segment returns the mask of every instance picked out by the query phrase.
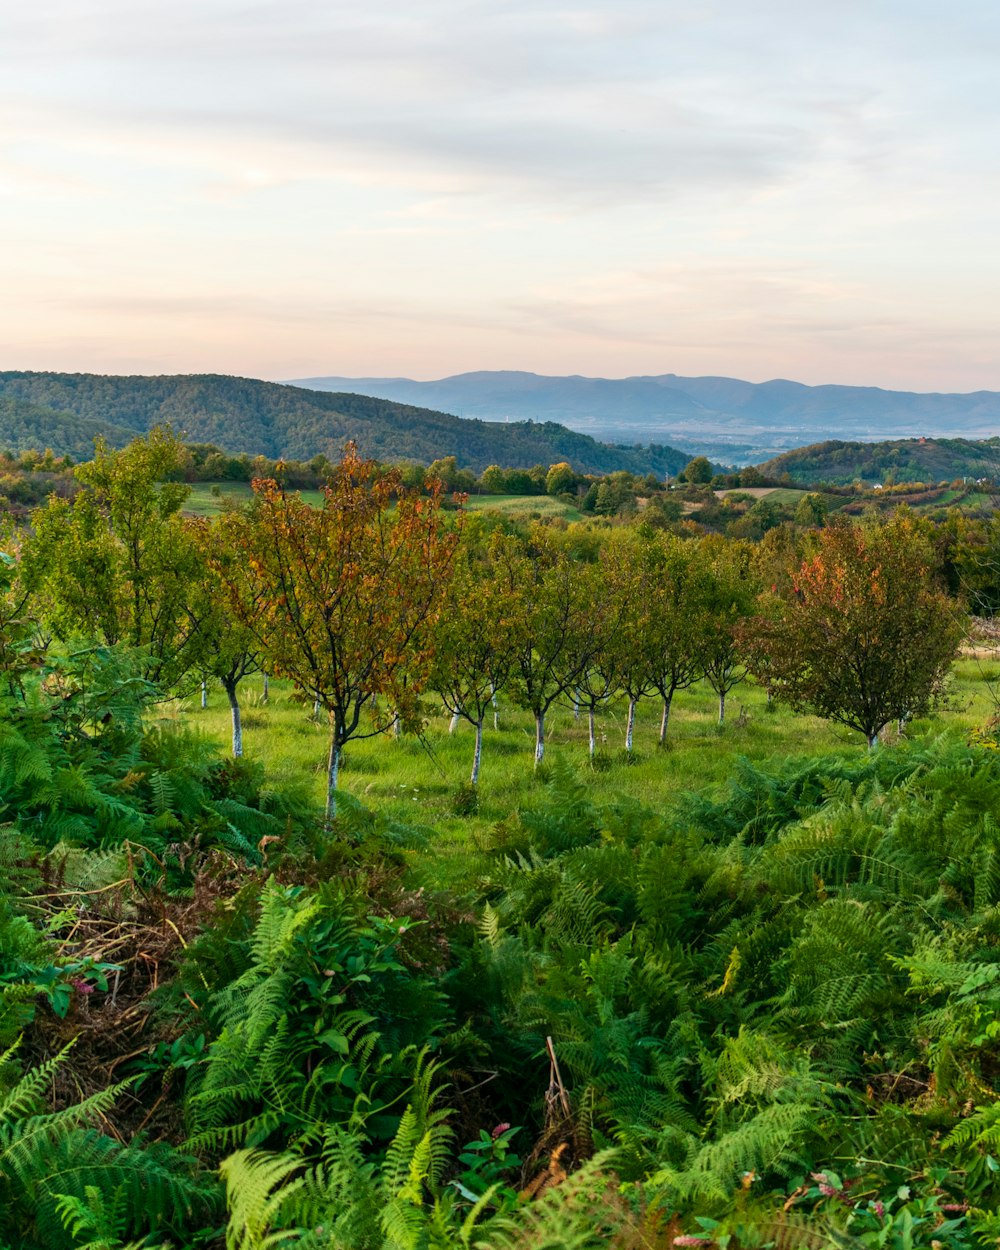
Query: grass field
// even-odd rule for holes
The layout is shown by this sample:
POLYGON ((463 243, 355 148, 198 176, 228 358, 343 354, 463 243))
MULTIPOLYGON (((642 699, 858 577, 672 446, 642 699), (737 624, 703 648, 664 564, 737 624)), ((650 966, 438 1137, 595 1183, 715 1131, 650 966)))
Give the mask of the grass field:
POLYGON ((547 496, 500 495, 470 495, 465 506, 470 511, 480 511, 491 510, 500 512, 507 516, 521 518, 543 518, 562 517, 569 521, 576 521, 582 519, 582 513, 576 508, 559 499, 547 496))
MULTIPOLYGON (((592 768, 587 759, 587 715, 575 719, 571 707, 556 707, 548 719, 546 759, 538 774, 533 770, 533 727, 529 715, 505 702, 500 704, 500 730, 486 726, 478 814, 460 817, 452 810, 456 793, 469 776, 474 732, 465 721, 450 735, 446 715, 430 714, 422 738, 383 735, 347 744, 340 786, 366 804, 397 820, 433 827, 436 880, 453 882, 462 873, 461 854, 471 838, 480 837, 533 799, 555 765, 572 767, 599 803, 635 802, 659 810, 687 792, 713 786, 730 776, 736 757, 777 766, 794 756, 864 753, 862 737, 821 720, 767 704, 763 689, 748 682, 730 693, 725 727, 717 726, 717 702, 713 691, 703 683, 675 697, 668 750, 657 748, 660 707, 654 699, 639 704, 633 757, 624 754, 624 705, 612 705, 598 717, 598 759, 592 768)), ((260 677, 249 679, 242 688, 246 755, 261 762, 272 780, 306 780, 319 807, 324 795, 327 724, 311 717, 311 707, 295 700, 287 683, 271 681, 269 703, 262 704, 260 677)), ((947 703, 936 715, 909 726, 908 737, 951 731, 963 734, 988 719, 993 709, 990 687, 1000 676, 1000 663, 967 658, 957 663, 947 703)), ((197 697, 165 709, 164 716, 202 730, 228 749, 230 713, 221 689, 210 689, 207 709, 202 711, 197 697)))
MULTIPOLYGON (((221 513, 225 500, 231 500, 239 503, 248 501, 252 494, 249 484, 234 482, 230 483, 196 483, 191 486, 191 492, 185 503, 183 511, 189 515, 200 516, 213 516, 221 513)), ((306 503, 317 504, 322 500, 322 492, 318 490, 306 490, 299 492, 306 503)))

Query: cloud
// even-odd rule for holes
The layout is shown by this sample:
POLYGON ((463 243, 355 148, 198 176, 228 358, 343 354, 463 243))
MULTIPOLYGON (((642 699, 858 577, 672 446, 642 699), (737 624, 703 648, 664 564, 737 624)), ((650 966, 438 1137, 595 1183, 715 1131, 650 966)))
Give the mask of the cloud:
POLYGON ((850 71, 818 69, 815 56, 790 73, 786 33, 778 35, 766 15, 750 29, 731 14, 713 23, 693 7, 632 2, 615 14, 604 4, 459 3, 455 0, 385 0, 364 11, 342 3, 242 3, 226 0, 77 5, 74 0, 54 0, 41 11, 23 10, 9 20, 4 46, 10 65, 0 85, 0 99, 48 114, 52 129, 99 128, 108 135, 148 136, 156 147, 170 134, 219 150, 233 139, 309 151, 318 168, 383 183, 392 179, 444 190, 474 190, 582 207, 765 186, 807 166, 816 156, 846 141, 857 159, 884 159, 886 139, 859 101, 859 87, 850 71), (748 39, 736 42, 730 27, 748 39))
POLYGON ((1000 379, 988 339, 997 330, 993 295, 1000 273, 993 218, 1000 161, 994 138, 1000 10, 977 0, 948 11, 927 0, 762 0, 750 6, 710 0, 372 0, 364 7, 336 0, 49 0, 45 5, 0 5, 0 290, 0 329, 9 354, 35 350, 50 363, 73 344, 75 366, 144 358, 284 376, 329 372, 430 374, 501 365, 623 373, 695 366, 825 380, 863 360, 869 382, 935 369, 949 390, 1000 379))

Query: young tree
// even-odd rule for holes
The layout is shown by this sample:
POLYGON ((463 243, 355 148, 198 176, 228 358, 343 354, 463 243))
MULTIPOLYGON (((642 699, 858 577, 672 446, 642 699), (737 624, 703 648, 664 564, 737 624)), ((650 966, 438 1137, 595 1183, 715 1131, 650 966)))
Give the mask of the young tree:
POLYGON ((653 641, 652 686, 662 700, 659 747, 666 745, 673 698, 678 690, 686 689, 701 677, 703 657, 701 644, 706 628, 706 615, 709 609, 708 590, 709 582, 696 545, 662 533, 648 549, 651 594, 654 606, 655 631, 653 641))
POLYGON ((491 550, 493 574, 512 605, 512 630, 515 646, 513 698, 533 714, 536 729, 534 758, 536 768, 544 756, 545 716, 552 705, 572 687, 591 661, 594 635, 593 608, 577 566, 543 529, 535 529, 526 544, 511 536, 503 536, 491 550))
POLYGON ((246 622, 261 610, 266 591, 248 568, 244 551, 233 543, 234 531, 221 522, 211 523, 198 519, 189 524, 205 569, 190 597, 188 610, 196 624, 200 642, 198 667, 203 675, 216 678, 224 689, 230 706, 232 730, 232 753, 235 759, 243 755, 242 713, 239 698, 239 685, 246 677, 261 671, 263 658, 260 641, 246 622), (234 595, 245 607, 238 613, 232 609, 234 595), (219 569, 225 569, 224 580, 216 574, 219 569))
POLYGON ((381 733, 385 726, 377 722, 362 729, 362 714, 376 696, 409 726, 419 720, 419 695, 428 678, 432 652, 430 628, 436 620, 459 532, 442 515, 439 490, 424 496, 402 489, 398 472, 359 458, 349 444, 319 507, 309 507, 299 496, 287 494, 273 479, 254 482, 256 500, 249 513, 223 516, 228 542, 244 553, 251 583, 261 593, 247 596, 242 581, 221 563, 215 568, 228 589, 234 611, 260 644, 271 670, 289 677, 327 711, 330 725, 326 809, 328 821, 334 814, 340 756, 346 741, 381 733))
POLYGON ((488 564, 464 545, 457 553, 452 577, 445 592, 438 621, 434 629, 434 656, 429 686, 440 695, 446 708, 456 717, 469 721, 475 727, 475 744, 470 783, 477 786, 482 754, 483 722, 497 694, 509 680, 514 659, 517 637, 515 616, 519 604, 489 574, 488 564))
POLYGON ((180 469, 184 448, 168 430, 158 428, 118 452, 97 441, 94 460, 74 469, 82 488, 73 500, 53 498, 33 515, 33 532, 24 549, 22 566, 25 583, 38 593, 39 612, 59 639, 80 633, 109 645, 124 644, 144 654, 143 677, 172 690, 193 670, 199 644, 196 623, 187 610, 188 600, 202 572, 196 548, 179 514, 189 487, 168 479, 180 469))
POLYGON ((739 627, 753 612, 758 585, 753 570, 753 548, 746 542, 710 536, 702 542, 699 554, 703 564, 704 578, 698 649, 701 670, 719 698, 719 725, 724 724, 727 693, 746 678, 747 669, 745 665, 739 627))
POLYGON ((622 639, 625 623, 620 607, 607 592, 606 569, 600 564, 580 564, 577 572, 584 583, 582 589, 592 605, 589 635, 585 640, 589 661, 577 674, 572 687, 575 700, 586 707, 588 715, 588 732, 589 758, 593 763, 596 753, 596 709, 621 692, 617 660, 622 651, 622 639))
POLYGON ((625 752, 632 752, 636 705, 639 700, 656 689, 656 671, 659 666, 660 652, 658 639, 659 623, 656 599, 655 562, 650 555, 656 544, 645 536, 638 537, 631 531, 610 538, 601 551, 601 566, 604 582, 604 599, 609 615, 616 627, 600 640, 597 663, 610 689, 623 691, 628 701, 625 738, 625 752))
POLYGON ((813 553, 798 566, 788 591, 781 595, 772 616, 756 618, 745 630, 751 669, 766 672, 774 695, 798 710, 807 710, 861 732, 871 748, 886 724, 926 712, 939 689, 962 636, 961 615, 955 603, 935 587, 931 574, 932 554, 926 541, 909 518, 896 518, 884 525, 836 525, 817 532, 813 553))

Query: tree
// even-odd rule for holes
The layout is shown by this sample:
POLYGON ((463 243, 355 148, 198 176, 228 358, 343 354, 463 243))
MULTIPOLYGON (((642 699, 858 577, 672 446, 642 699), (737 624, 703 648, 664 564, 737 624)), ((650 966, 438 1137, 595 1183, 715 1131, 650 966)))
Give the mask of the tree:
POLYGON ((753 549, 748 543, 738 540, 724 540, 713 535, 703 541, 700 554, 704 564, 705 577, 698 645, 700 668, 719 698, 719 725, 724 724, 727 693, 747 677, 739 626, 752 614, 756 595, 756 581, 753 570, 753 549))
POLYGON ((196 621, 201 644, 199 667, 203 675, 216 678, 225 690, 230 707, 232 731, 232 753, 235 759, 243 755, 242 715, 238 692, 243 679, 261 670, 262 662, 261 643, 247 622, 260 611, 266 592, 262 583, 255 579, 246 562, 244 550, 233 543, 234 530, 223 522, 210 523, 199 519, 191 523, 196 543, 205 568, 189 599, 189 612, 196 621), (237 596, 242 606, 238 614, 233 608, 233 596, 237 596), (220 569, 225 569, 224 581, 213 574, 220 569))
POLYGON ((621 691, 618 659, 622 655, 621 638, 625 623, 620 598, 610 592, 605 563, 583 562, 578 558, 574 565, 577 591, 590 606, 584 628, 574 631, 560 668, 573 674, 568 691, 572 691, 574 709, 577 714, 581 705, 586 708, 588 715, 589 758, 593 763, 596 753, 596 709, 621 691))
POLYGON ((335 794, 342 747, 353 738, 374 736, 386 727, 376 720, 362 727, 362 714, 381 695, 406 726, 419 723, 419 695, 428 678, 432 651, 430 630, 439 609, 458 536, 442 512, 439 489, 423 496, 402 489, 398 473, 360 458, 350 443, 324 492, 322 506, 312 508, 271 480, 254 481, 255 501, 249 513, 222 517, 232 547, 243 552, 255 594, 246 595, 241 577, 219 562, 216 571, 228 588, 234 612, 258 640, 272 670, 290 678, 328 712, 330 731, 327 776, 327 820, 335 813, 335 794))
POLYGON ((196 548, 179 512, 190 489, 181 482, 167 480, 180 469, 185 450, 169 430, 158 428, 117 452, 98 439, 93 460, 74 469, 82 488, 72 501, 51 497, 47 506, 33 513, 33 534, 24 547, 22 567, 25 584, 37 592, 40 615, 60 640, 79 633, 109 645, 124 644, 143 653, 143 676, 166 689, 174 689, 194 667, 199 645, 197 623, 187 610, 189 597, 202 571, 196 548))
POLYGON ((43 651, 37 640, 37 628, 26 612, 29 596, 18 574, 17 559, 11 552, 0 549, 0 679, 6 686, 8 694, 23 693, 22 678, 26 669, 42 660, 43 651))
POLYGON ((575 489, 577 481, 577 474, 567 462, 559 462, 550 467, 546 476, 545 484, 547 493, 552 496, 557 496, 563 493, 571 492, 575 489))
MULTIPOLYGON (((466 545, 457 552, 453 575, 446 590, 439 619, 434 631, 434 655, 430 686, 439 694, 449 712, 470 722, 475 728, 476 737, 470 783, 477 786, 480 771, 484 719, 498 691, 505 686, 510 676, 516 650, 518 601, 493 577, 486 561, 477 559, 466 545)), ((503 541, 494 535, 493 544, 503 541)))
POLYGON ((571 689, 592 658, 593 607, 577 567, 544 530, 535 529, 526 545, 513 536, 503 536, 491 551, 494 574, 512 606, 511 619, 515 645, 513 698, 533 714, 536 728, 534 757, 536 768, 544 756, 545 717, 552 704, 571 689))
POLYGON ((655 618, 652 686, 662 699, 659 747, 666 745, 673 698, 678 690, 687 688, 702 675, 701 639, 706 625, 708 578, 696 546, 670 535, 658 535, 656 544, 650 547, 649 556, 653 573, 651 588, 655 618))
POLYGON ((707 484, 711 482, 713 474, 710 462, 705 456, 697 456, 687 464, 683 472, 685 480, 689 483, 700 484, 707 484))
POLYGON ((627 532, 620 537, 614 535, 602 550, 601 555, 609 615, 616 626, 607 637, 601 637, 597 665, 609 690, 622 691, 628 699, 625 739, 625 752, 632 752, 635 712, 638 701, 653 691, 659 662, 658 630, 659 623, 655 594, 655 559, 650 558, 655 544, 627 532))
POLYGON ((821 495, 814 493, 810 493, 803 496, 797 506, 794 516, 794 520, 796 524, 809 527, 821 527, 825 524, 827 515, 827 504, 821 495))
POLYGON ((962 635, 961 617, 955 603, 933 585, 931 549, 910 518, 895 518, 886 524, 864 526, 838 525, 817 532, 813 553, 798 565, 788 590, 780 595, 772 617, 757 617, 745 630, 750 668, 757 672, 766 671, 772 694, 798 710, 807 710, 861 732, 871 748, 886 724, 926 712, 941 686, 962 635))

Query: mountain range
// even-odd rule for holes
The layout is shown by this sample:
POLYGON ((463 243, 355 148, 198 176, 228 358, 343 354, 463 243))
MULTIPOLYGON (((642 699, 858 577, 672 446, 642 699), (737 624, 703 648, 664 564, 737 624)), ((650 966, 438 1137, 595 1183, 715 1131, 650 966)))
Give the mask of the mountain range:
POLYGON ((961 394, 923 393, 838 385, 811 386, 782 379, 756 383, 725 377, 683 377, 672 373, 616 379, 548 376, 516 371, 480 371, 460 374, 432 381, 392 378, 313 377, 296 383, 316 389, 360 393, 494 421, 517 420, 555 421, 600 439, 631 443, 667 442, 686 451, 705 453, 718 460, 745 464, 761 461, 788 449, 834 438, 862 441, 925 436, 984 438, 1000 432, 1000 393, 988 391, 961 394))
POLYGON ((552 422, 471 420, 383 398, 305 389, 298 386, 220 375, 113 376, 90 374, 0 371, 0 446, 16 451, 51 448, 55 454, 89 460, 97 434, 119 447, 156 425, 168 422, 185 441, 211 443, 228 452, 307 460, 320 453, 336 460, 347 440, 354 440, 363 454, 388 461, 413 460, 425 463, 453 454, 461 466, 480 472, 490 464, 519 468, 566 461, 580 472, 607 473, 617 470, 674 475, 690 458, 687 453, 663 446, 641 448, 614 446, 552 422))

